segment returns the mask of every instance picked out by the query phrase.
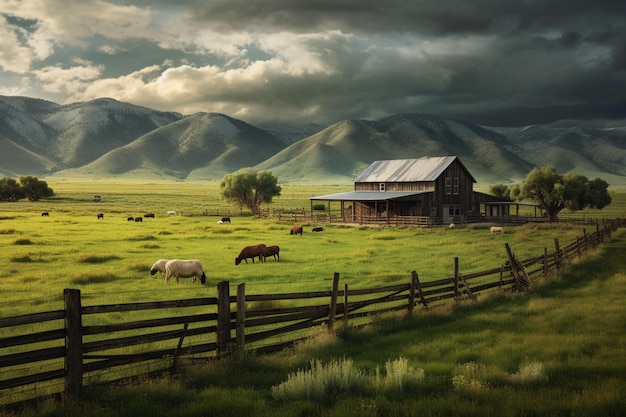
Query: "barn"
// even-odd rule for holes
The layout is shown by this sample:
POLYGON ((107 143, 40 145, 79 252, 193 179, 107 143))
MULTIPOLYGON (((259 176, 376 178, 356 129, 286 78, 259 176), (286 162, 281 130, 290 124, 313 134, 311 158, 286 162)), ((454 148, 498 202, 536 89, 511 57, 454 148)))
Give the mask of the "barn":
POLYGON ((339 212, 342 221, 359 223, 418 224, 426 225, 455 223, 472 216, 479 217, 481 208, 491 199, 496 198, 487 194, 474 192, 475 179, 457 156, 443 156, 441 157, 424 157, 416 159, 381 160, 372 162, 354 181, 354 191, 313 197, 310 198, 312 207, 315 202, 323 201, 327 202, 329 214, 331 210, 331 202, 339 202, 340 206, 339 212))

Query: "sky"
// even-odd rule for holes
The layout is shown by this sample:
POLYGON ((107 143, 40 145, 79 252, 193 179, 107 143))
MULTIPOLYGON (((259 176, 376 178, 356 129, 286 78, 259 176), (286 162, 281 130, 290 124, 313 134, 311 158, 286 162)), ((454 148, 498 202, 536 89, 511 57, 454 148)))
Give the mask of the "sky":
POLYGON ((489 126, 524 126, 532 124, 581 124, 605 127, 626 125, 626 0, 0 0, 0 95, 34 97, 65 104, 106 97, 159 110, 183 113, 218 112, 265 128, 284 122, 330 124, 347 119, 374 119, 397 113, 418 112, 459 119, 489 126))

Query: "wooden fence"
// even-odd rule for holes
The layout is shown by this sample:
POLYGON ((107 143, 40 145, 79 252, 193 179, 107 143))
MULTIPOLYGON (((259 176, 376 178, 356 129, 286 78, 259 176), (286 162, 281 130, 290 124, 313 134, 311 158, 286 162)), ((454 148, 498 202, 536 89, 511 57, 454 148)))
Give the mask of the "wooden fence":
POLYGON ((458 258, 454 259, 452 276, 434 281, 421 282, 415 270, 407 279, 408 283, 367 289, 340 288, 339 273, 334 274, 331 288, 325 291, 275 294, 245 294, 245 284, 237 285, 235 294, 231 295, 229 281, 217 283, 217 297, 107 305, 82 306, 80 290, 64 289, 64 309, 11 317, 0 318, 0 409, 27 400, 49 396, 77 396, 84 386, 175 369, 181 357, 191 360, 215 358, 237 351, 264 353, 280 350, 319 332, 321 326, 332 329, 338 321, 350 326, 368 323, 377 315, 395 311, 412 311, 418 306, 424 308, 448 300, 475 299, 478 293, 496 290, 526 292, 532 285, 533 278, 558 269, 610 237, 611 233, 626 224, 624 220, 618 219, 597 224, 595 233, 587 233, 561 248, 557 238, 552 249, 525 260, 517 259, 509 245, 505 245, 507 259, 501 266, 480 272, 461 273, 458 258))

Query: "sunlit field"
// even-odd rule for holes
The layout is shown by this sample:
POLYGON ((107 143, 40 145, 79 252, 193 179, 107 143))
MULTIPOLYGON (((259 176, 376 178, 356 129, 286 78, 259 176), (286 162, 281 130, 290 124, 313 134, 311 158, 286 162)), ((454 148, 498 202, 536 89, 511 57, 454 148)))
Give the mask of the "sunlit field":
MULTIPOLYGON (((626 244, 623 230, 610 243, 578 260, 560 276, 542 280, 530 294, 479 296, 479 303, 444 304, 408 317, 403 314, 380 318, 365 329, 340 329, 332 334, 323 331, 294 349, 268 356, 247 356, 216 362, 188 364, 180 374, 145 380, 138 384, 88 388, 80 402, 38 404, 9 416, 87 415, 109 417, 240 415, 255 416, 481 416, 560 415, 621 416, 625 412, 626 366, 623 253, 626 244)), ((504 244, 508 242, 517 258, 533 257, 554 249, 555 238, 562 246, 595 229, 595 224, 540 224, 505 227, 505 233, 492 235, 486 227, 463 225, 451 231, 445 227, 421 228, 371 227, 306 223, 302 237, 288 234, 293 222, 256 218, 221 199, 217 183, 142 183, 102 181, 49 183, 57 196, 42 202, 0 203, 1 317, 63 308, 63 288, 80 288, 83 305, 214 296, 217 281, 246 282, 246 294, 329 290, 334 271, 353 289, 408 282, 414 269, 422 282, 453 276, 454 257, 458 257, 461 274, 499 267, 506 259, 504 244), (196 258, 202 260, 208 278, 205 286, 183 278, 178 285, 149 274, 150 265, 159 258, 196 258), (243 246, 260 242, 281 246, 281 259, 236 265, 234 259, 243 246), (149 213, 156 217, 128 223, 127 218, 149 213), (221 216, 230 216, 233 223, 217 224, 221 216), (310 232, 315 225, 325 228, 320 234, 310 232), (102 202, 92 201, 95 194, 102 195, 102 202)), ((270 207, 308 210, 310 196, 346 191, 349 187, 284 186, 282 195, 270 207)), ((612 193, 613 204, 602 211, 590 210, 574 214, 580 218, 623 217, 626 212, 626 193, 612 193)))
MULTIPOLYGON (((553 250, 555 237, 564 245, 582 235, 584 229, 595 232, 595 226, 562 224, 506 227, 503 234, 492 235, 484 228, 465 226, 450 231, 443 227, 423 228, 368 227, 350 225, 305 224, 303 236, 289 235, 292 222, 273 219, 259 219, 220 198, 218 183, 167 182, 163 183, 103 182, 97 180, 85 182, 62 181, 48 183, 55 191, 55 198, 38 202, 0 203, 0 260, 4 266, 0 272, 0 289, 4 295, 0 305, 0 315, 18 314, 58 308, 64 288, 80 288, 86 304, 166 299, 214 295, 216 282, 227 280, 234 284, 245 282, 248 294, 328 289, 334 272, 338 272, 342 283, 354 288, 366 288, 409 281, 411 271, 415 270, 423 282, 452 276, 455 256, 459 258, 461 273, 498 267, 506 260, 505 243, 509 243, 518 258, 522 259, 542 254, 544 247, 553 250), (151 276, 148 269, 160 258, 200 259, 208 277, 204 287, 184 278, 177 286, 172 280, 166 285, 160 275, 151 276), (258 243, 281 246, 280 261, 269 259, 265 264, 253 263, 235 265, 234 260, 242 247, 258 243), (146 218, 141 222, 126 221, 128 217, 140 216, 148 212, 155 213, 155 218, 146 218), (222 215, 231 217, 233 223, 217 224, 222 215), (324 226, 323 233, 310 233, 314 226, 324 226), (100 203, 92 201, 95 194, 102 196, 100 203), (104 213, 104 219, 97 219, 97 213, 104 213), (176 215, 166 215, 167 211, 176 211, 176 215), (40 216, 45 210, 50 216, 40 216)), ((346 187, 283 186, 283 194, 272 203, 271 208, 309 209, 311 196, 345 191, 346 187)), ((624 207, 624 195, 616 193, 611 210, 587 211, 586 216, 619 216, 618 211, 624 207)))

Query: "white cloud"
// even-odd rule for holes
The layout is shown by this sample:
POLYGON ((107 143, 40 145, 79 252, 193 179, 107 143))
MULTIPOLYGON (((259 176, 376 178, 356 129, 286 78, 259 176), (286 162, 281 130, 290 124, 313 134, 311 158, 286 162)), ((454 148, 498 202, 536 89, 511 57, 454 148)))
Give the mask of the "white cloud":
POLYGON ((101 75, 103 69, 100 65, 95 65, 87 61, 79 59, 73 60, 77 65, 67 68, 49 66, 33 72, 36 78, 46 92, 57 93, 62 92, 74 96, 84 90, 86 84, 95 80, 101 75))

